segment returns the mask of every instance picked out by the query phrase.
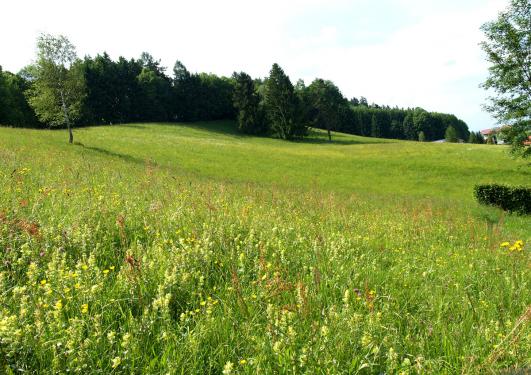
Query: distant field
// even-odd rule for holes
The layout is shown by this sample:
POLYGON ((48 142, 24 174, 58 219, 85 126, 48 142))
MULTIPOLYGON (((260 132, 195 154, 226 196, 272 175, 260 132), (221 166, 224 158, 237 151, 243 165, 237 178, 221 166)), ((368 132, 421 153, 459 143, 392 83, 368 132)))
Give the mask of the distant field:
POLYGON ((194 124, 137 124, 76 129, 76 145, 68 145, 66 132, 0 128, 0 296, 0 372, 61 373, 276 373, 485 373, 509 369, 530 369, 531 359, 530 217, 507 215, 497 209, 479 206, 471 194, 475 183, 490 182, 530 185, 531 173, 528 163, 510 159, 502 146, 419 143, 334 134, 331 145, 318 130, 302 143, 239 135, 230 121, 194 124))

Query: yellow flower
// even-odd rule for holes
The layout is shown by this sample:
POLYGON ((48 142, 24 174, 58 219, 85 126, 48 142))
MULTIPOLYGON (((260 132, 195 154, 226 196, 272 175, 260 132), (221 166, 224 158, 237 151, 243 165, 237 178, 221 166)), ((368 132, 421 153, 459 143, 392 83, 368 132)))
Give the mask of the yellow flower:
POLYGON ((88 268, 88 266, 84 264, 80 267, 84 270, 87 270, 88 268))
POLYGON ((46 285, 47 281, 46 279, 42 279, 40 282, 40 283, 42 286, 46 285))
POLYGON ((81 308, 81 312, 83 313, 87 313, 88 311, 88 304, 82 304, 81 308))
POLYGON ((103 274, 106 275, 110 272, 108 271, 110 270, 106 269, 104 271, 103 269, 103 274))
POLYGON ((110 331, 107 335, 107 339, 108 339, 110 343, 113 343, 115 338, 116 333, 114 331, 110 331))
POLYGON ((109 267, 111 271, 114 271, 115 267, 116 266, 111 266, 109 267))
POLYGON ((121 363, 121 359, 120 357, 116 357, 112 359, 112 367, 113 369, 118 367, 121 363))
POLYGON ((510 243, 508 242, 504 242, 500 244, 500 247, 506 247, 510 246, 510 243))
POLYGON ((58 300, 55 304, 54 306, 56 310, 61 310, 63 306, 62 301, 60 300, 58 300))
POLYGON ((247 362, 247 360, 243 359, 242 359, 239 361, 240 365, 245 365, 247 362))

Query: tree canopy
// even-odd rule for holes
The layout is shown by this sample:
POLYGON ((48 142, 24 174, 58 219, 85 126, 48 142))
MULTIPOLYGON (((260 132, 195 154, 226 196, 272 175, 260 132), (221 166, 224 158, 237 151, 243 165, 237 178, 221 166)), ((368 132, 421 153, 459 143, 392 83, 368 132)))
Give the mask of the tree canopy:
POLYGON ((421 108, 401 108, 369 103, 366 97, 346 99, 333 81, 317 78, 307 85, 300 78, 294 86, 288 76, 277 63, 272 66, 269 77, 254 79, 245 72, 234 73, 231 77, 222 77, 208 73, 197 73, 190 70, 180 61, 176 61, 170 74, 155 57, 144 51, 138 59, 119 56, 115 61, 106 53, 77 59, 74 46, 64 37, 46 36, 39 38, 38 44, 39 50, 37 62, 17 74, 0 71, 0 123, 15 126, 57 126, 111 124, 133 122, 196 121, 236 119, 240 132, 250 134, 267 134, 286 139, 300 138, 306 135, 309 127, 325 129, 331 141, 333 131, 337 131, 365 136, 414 140, 422 139, 430 141, 444 138, 446 129, 452 125, 459 139, 469 140, 468 126, 454 115, 427 111, 421 108), (64 107, 60 93, 64 96, 64 107))
POLYGON ((498 120, 502 125, 511 125, 505 129, 505 138, 514 146, 512 151, 525 157, 531 155, 530 148, 523 145, 531 131, 531 2, 527 0, 511 0, 508 9, 500 13, 497 19, 483 25, 482 29, 487 39, 481 44, 490 64, 488 78, 484 84, 485 88, 493 91, 495 95, 490 97, 490 103, 486 107, 498 120))
POLYGON ((75 48, 65 36, 55 36, 48 34, 43 34, 38 38, 37 47, 37 62, 27 70, 32 76, 33 82, 27 92, 29 105, 34 109, 37 116, 41 121, 52 126, 59 126, 66 125, 69 131, 69 142, 73 143, 73 134, 71 129, 74 122, 80 118, 83 101, 85 94, 85 85, 80 62, 76 55, 75 48))

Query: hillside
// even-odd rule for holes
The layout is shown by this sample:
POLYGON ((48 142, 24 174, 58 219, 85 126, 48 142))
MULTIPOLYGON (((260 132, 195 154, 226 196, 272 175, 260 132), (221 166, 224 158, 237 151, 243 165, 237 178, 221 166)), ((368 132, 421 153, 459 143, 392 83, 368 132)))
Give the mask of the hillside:
POLYGON ((529 257, 531 219, 478 205, 471 196, 474 184, 484 182, 529 184, 531 173, 526 162, 509 159, 503 146, 422 143, 362 137, 335 133, 330 144, 324 132, 316 131, 305 141, 293 142, 237 134, 231 121, 188 124, 136 124, 75 129, 78 144, 68 145, 66 131, 0 128, 0 321, 0 369, 47 373, 95 369, 127 373, 234 373, 315 372, 326 367, 332 373, 394 373, 476 373, 529 366, 530 339, 529 325, 519 320, 531 303, 529 257))

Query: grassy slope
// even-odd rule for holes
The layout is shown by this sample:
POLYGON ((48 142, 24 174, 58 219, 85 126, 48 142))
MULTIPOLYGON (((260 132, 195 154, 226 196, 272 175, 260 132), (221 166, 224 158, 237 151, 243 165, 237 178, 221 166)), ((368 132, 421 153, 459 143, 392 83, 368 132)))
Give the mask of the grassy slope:
MULTIPOLYGON (((72 150, 76 156, 86 155, 108 157, 112 160, 121 159, 139 163, 150 160, 174 173, 186 173, 199 177, 207 177, 228 181, 262 183, 296 187, 311 186, 329 191, 342 192, 373 192, 377 193, 450 198, 471 200, 470 188, 477 182, 504 182, 514 184, 529 182, 531 173, 523 162, 512 162, 505 156, 503 147, 487 147, 480 145, 458 145, 392 141, 339 134, 334 137, 334 144, 330 146, 318 132, 311 140, 301 143, 280 141, 267 138, 245 137, 234 132, 230 123, 217 123, 209 125, 135 125, 78 129, 76 138, 87 147, 72 150)), ((40 132, 9 130, 2 130, 5 143, 14 147, 51 149, 55 152, 67 150, 63 132, 40 132)))
POLYGON ((237 135, 231 122, 187 125, 142 124, 78 129, 75 137, 82 145, 68 146, 64 132, 0 129, 0 180, 6 188, 0 194, 0 225, 4 252, 1 281, 4 289, 0 345, 10 365, 44 370, 53 364, 59 372, 76 365, 111 369, 112 359, 121 358, 114 371, 133 369, 157 372, 179 367, 198 372, 219 371, 228 360, 235 364, 235 371, 304 371, 326 366, 334 371, 409 371, 478 372, 499 367, 524 366, 529 348, 529 331, 524 330, 519 341, 508 335, 531 300, 528 290, 529 251, 510 255, 498 248, 501 241, 530 240, 530 218, 503 215, 499 210, 477 206, 472 197, 472 186, 478 182, 529 183, 530 171, 525 163, 508 159, 503 148, 478 145, 425 144, 374 139, 338 134, 330 145, 320 132, 305 142, 289 142, 237 135), (88 288, 86 294, 57 295, 57 285, 71 289, 58 274, 84 266, 96 271, 84 281, 100 287, 88 288), (49 343, 57 340, 77 342, 73 351, 83 361, 76 363, 61 358, 49 343), (13 292, 13 286, 32 288, 44 278, 48 282, 22 307, 34 314, 28 319, 16 302, 27 292, 13 292), (33 325, 45 317, 56 322, 38 332, 6 322, 11 316, 33 325), (120 344, 104 338, 106 332, 116 332, 118 338, 130 333, 136 339, 126 354, 120 344), (122 260, 128 255, 142 261, 142 277, 122 260), (87 333, 68 332, 63 323, 88 324, 87 333), (85 344, 84 335, 96 334, 103 324, 102 340, 85 344), (19 328, 21 337, 43 337, 39 340, 6 340, 19 328), (84 301, 91 309, 72 323, 84 301), (167 342, 143 333, 147 329, 155 335, 167 335, 167 342), (32 222, 39 224, 39 236, 30 234, 32 222), (27 273, 29 263, 38 266, 35 275, 27 273), (112 280, 102 270, 114 266, 112 280), (169 304, 164 305, 161 290, 169 295, 169 304), (161 321, 147 328, 145 320, 161 321), (65 307, 52 309, 59 299, 65 307), (207 296, 221 303, 211 306, 207 296), (493 347, 502 342, 500 353, 493 347))

